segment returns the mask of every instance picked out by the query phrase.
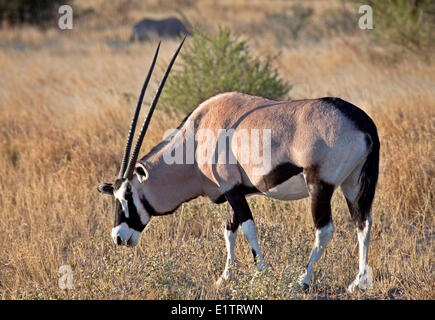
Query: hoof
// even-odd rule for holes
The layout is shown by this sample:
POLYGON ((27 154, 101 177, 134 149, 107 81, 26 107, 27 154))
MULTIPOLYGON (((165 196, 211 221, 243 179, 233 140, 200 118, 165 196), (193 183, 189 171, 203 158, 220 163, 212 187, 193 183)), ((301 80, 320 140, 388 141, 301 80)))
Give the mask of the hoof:
POLYGON ((358 286, 353 283, 351 283, 347 288, 348 293, 352 294, 355 293, 355 290, 356 288, 358 286))
POLYGON ((348 286, 347 291, 350 293, 354 293, 358 287, 361 291, 369 290, 373 289, 373 274, 372 270, 368 265, 366 269, 364 272, 359 272, 354 281, 348 286))
POLYGON ((304 293, 304 294, 308 293, 309 289, 309 285, 305 283, 303 283, 299 282, 295 284, 294 287, 298 293, 304 293))

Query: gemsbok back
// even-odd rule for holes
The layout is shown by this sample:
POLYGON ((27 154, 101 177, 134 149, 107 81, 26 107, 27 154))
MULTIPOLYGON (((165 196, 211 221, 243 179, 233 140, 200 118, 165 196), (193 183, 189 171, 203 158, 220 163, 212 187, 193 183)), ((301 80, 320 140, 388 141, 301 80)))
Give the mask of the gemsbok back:
POLYGON ((155 95, 130 157, 130 150, 143 98, 157 58, 160 44, 157 48, 148 74, 145 80, 131 124, 118 176, 114 182, 100 185, 98 191, 115 197, 115 222, 112 232, 113 241, 118 245, 134 246, 138 243, 140 235, 152 217, 171 214, 183 203, 200 196, 206 196, 216 204, 227 202, 233 209, 227 220, 224 232, 227 254, 226 266, 217 284, 231 277, 234 260, 234 248, 237 232, 240 226, 250 245, 257 268, 262 271, 265 266, 257 238, 257 229, 245 196, 259 194, 277 199, 292 200, 310 197, 312 216, 315 228, 315 240, 307 266, 299 281, 304 289, 308 288, 314 265, 321 256, 334 231, 331 212, 331 198, 335 190, 340 186, 345 198, 352 218, 355 223, 359 242, 359 270, 355 279, 347 288, 351 293, 358 287, 365 288, 367 284, 369 236, 372 223, 370 212, 378 177, 380 143, 375 124, 367 114, 357 107, 338 98, 325 98, 293 101, 275 101, 261 97, 236 92, 222 93, 203 102, 187 117, 173 133, 137 162, 139 151, 156 105, 172 66, 183 44, 184 38, 172 58, 155 95))

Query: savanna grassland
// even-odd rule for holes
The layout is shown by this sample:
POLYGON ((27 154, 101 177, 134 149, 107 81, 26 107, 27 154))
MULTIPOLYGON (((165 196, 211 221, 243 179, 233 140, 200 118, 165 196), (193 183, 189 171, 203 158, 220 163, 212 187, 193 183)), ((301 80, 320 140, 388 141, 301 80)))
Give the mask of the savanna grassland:
MULTIPOLYGON (((73 30, 62 31, 55 27, 44 30, 29 26, 0 28, 0 299, 370 299, 435 299, 434 241, 434 222, 435 172, 433 144, 435 129, 435 63, 420 59, 417 55, 372 41, 368 30, 356 29, 357 20, 339 15, 345 5, 340 1, 146 1, 117 1, 99 0, 90 5, 85 1, 73 1, 73 8, 77 14, 73 30), (201 198, 182 205, 173 215, 152 219, 136 248, 115 247, 110 236, 113 220, 112 201, 98 193, 96 188, 99 183, 112 180, 117 172, 129 121, 157 41, 128 43, 131 24, 144 16, 159 17, 178 14, 174 7, 180 8, 190 22, 211 33, 222 25, 248 39, 252 54, 261 57, 273 56, 272 62, 280 77, 293 86, 287 97, 294 99, 336 96, 358 105, 372 117, 378 127, 381 144, 380 178, 372 212, 373 224, 368 264, 373 268, 374 288, 365 292, 346 293, 345 288, 355 277, 358 267, 357 235, 340 190, 333 196, 333 217, 336 231, 317 267, 310 291, 304 295, 294 284, 306 263, 315 237, 308 199, 291 202, 281 202, 258 196, 248 198, 258 227, 260 243, 268 268, 260 274, 256 273, 248 243, 240 233, 236 247, 236 279, 217 289, 214 284, 224 269, 226 254, 223 232, 227 205, 213 205, 208 199, 201 198), (58 285, 61 265, 70 265, 73 271, 73 290, 61 290, 58 285), (313 10, 309 21, 298 20, 295 4, 313 10)), ((178 125, 185 115, 184 109, 168 104, 159 104, 142 148, 141 156, 162 139, 163 132, 178 125)), ((150 102, 151 96, 178 41, 165 39, 146 102, 150 102)))

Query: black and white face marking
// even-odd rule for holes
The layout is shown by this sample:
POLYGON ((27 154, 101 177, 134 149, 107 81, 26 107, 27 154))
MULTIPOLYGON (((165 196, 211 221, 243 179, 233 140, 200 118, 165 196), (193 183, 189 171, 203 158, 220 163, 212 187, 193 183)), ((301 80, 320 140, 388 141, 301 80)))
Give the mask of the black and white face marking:
POLYGON ((150 218, 150 216, 140 201, 136 190, 127 179, 125 180, 119 180, 114 183, 114 190, 113 194, 115 198, 115 218, 114 227, 111 233, 112 238, 116 245, 136 246, 139 240, 140 234, 148 223, 150 218))

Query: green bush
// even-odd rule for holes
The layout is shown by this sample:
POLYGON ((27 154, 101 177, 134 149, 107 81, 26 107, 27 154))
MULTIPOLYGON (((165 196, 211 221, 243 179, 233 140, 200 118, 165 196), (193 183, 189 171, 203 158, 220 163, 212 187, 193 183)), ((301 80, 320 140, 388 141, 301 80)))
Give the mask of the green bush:
POLYGON ((174 70, 165 88, 162 100, 184 111, 190 111, 208 98, 220 93, 231 91, 237 91, 249 94, 258 95, 277 100, 284 98, 291 87, 278 77, 277 70, 272 68, 269 61, 263 62, 252 56, 246 42, 240 40, 227 30, 221 29, 216 35, 211 35, 195 30, 192 37, 186 40, 186 46, 182 50, 181 57, 184 63, 181 70, 174 70))
POLYGON ((71 0, 0 0, 0 23, 6 22, 10 25, 20 25, 24 23, 35 24, 42 26, 53 25, 57 25, 58 7, 65 4, 70 4, 71 0))

